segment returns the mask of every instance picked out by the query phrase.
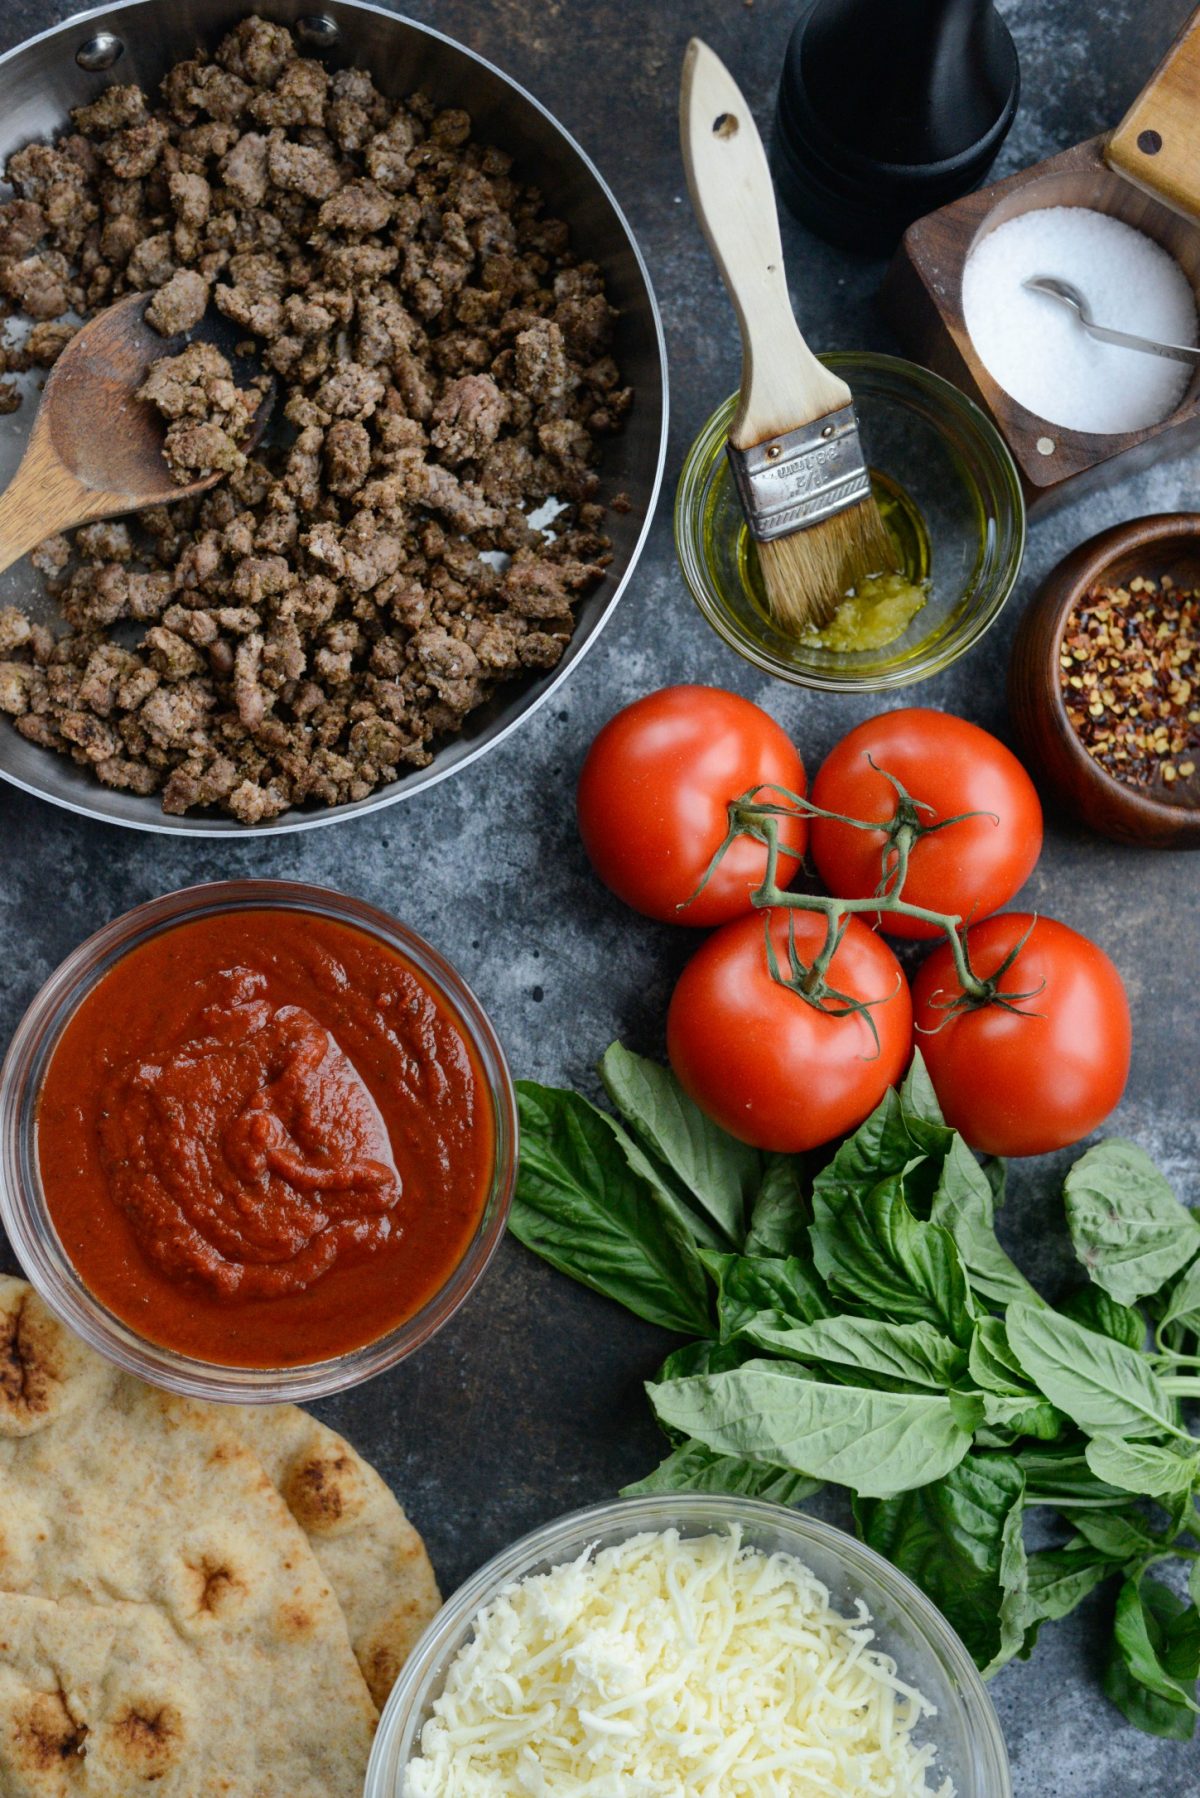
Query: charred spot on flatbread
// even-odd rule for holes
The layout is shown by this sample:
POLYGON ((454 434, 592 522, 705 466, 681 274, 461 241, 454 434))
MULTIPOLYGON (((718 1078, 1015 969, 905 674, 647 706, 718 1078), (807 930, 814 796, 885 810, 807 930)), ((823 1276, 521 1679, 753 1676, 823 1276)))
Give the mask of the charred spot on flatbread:
MULTIPOLYGON (((27 1284, 13 1277, 0 1276, 0 1436, 27 1436, 42 1430, 65 1410, 79 1402, 92 1357, 59 1322, 27 1284)), ((100 1383, 106 1377, 99 1363, 90 1377, 100 1383)))
POLYGON ((196 1613, 215 1618, 225 1617, 242 1605, 250 1592, 247 1580, 235 1566, 230 1564, 228 1557, 204 1555, 195 1562, 186 1563, 193 1585, 196 1613))
POLYGON ((11 1726, 14 1765, 20 1770, 30 1773, 49 1772, 84 1754, 88 1727, 73 1715, 66 1694, 61 1687, 54 1691, 40 1691, 30 1694, 26 1702, 16 1707, 11 1726))
POLYGON ((0 1414, 17 1426, 36 1427, 52 1414, 54 1393, 61 1387, 64 1373, 61 1328, 51 1319, 36 1312, 31 1294, 20 1297, 8 1310, 0 1314, 0 1414))
POLYGON ((173 1703, 148 1700, 129 1703, 114 1719, 110 1727, 110 1743, 116 1750, 115 1760, 132 1776, 149 1781, 161 1779, 183 1760, 186 1733, 180 1710, 173 1703))
POLYGON ((304 1529, 312 1535, 329 1534, 358 1517, 365 1507, 367 1495, 359 1465, 348 1450, 339 1448, 300 1456, 288 1469, 281 1484, 281 1493, 290 1510, 304 1529))

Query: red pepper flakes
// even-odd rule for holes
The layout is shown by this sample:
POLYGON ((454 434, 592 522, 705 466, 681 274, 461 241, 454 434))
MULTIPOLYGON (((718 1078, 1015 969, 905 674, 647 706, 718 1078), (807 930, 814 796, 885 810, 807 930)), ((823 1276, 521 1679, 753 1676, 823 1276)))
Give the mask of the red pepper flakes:
POLYGON ((1089 754, 1115 778, 1140 786, 1171 786, 1194 775, 1200 755, 1200 591, 1180 589, 1165 575, 1160 582, 1136 576, 1125 587, 1096 587, 1068 619, 1060 647, 1060 682, 1069 720, 1089 754))

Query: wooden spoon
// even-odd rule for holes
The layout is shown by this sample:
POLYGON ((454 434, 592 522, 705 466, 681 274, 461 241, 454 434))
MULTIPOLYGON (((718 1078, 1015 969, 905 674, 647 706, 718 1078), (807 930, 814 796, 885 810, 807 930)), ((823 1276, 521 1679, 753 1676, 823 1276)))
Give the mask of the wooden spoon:
MULTIPOLYGON (((154 295, 140 292, 119 301, 86 323, 66 345, 49 373, 22 462, 0 501, 0 571, 52 534, 91 521, 183 499, 207 490, 221 477, 218 470, 182 484, 174 478, 162 453, 168 423, 151 403, 134 397, 155 360, 180 353, 191 340, 212 343, 229 360, 237 386, 244 387, 263 372, 253 356, 236 354, 247 333, 211 307, 193 330, 164 338, 145 321, 145 309, 154 295)), ((262 435, 276 394, 273 380, 240 447, 249 452, 262 435)))

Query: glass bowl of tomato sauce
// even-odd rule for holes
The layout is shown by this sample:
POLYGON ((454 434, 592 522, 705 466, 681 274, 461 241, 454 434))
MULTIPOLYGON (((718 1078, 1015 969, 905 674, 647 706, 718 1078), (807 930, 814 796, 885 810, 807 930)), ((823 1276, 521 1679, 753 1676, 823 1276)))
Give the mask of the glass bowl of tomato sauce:
POLYGON ((372 1377, 413 1352, 442 1326, 478 1283, 502 1236, 513 1192, 517 1147, 516 1099, 503 1050, 486 1012, 453 967, 414 931, 360 900, 298 882, 226 881, 174 892, 126 913, 83 942, 46 981, 19 1024, 0 1074, 0 1217, 27 1276, 64 1323, 117 1366, 177 1393, 248 1403, 321 1397, 372 1377))

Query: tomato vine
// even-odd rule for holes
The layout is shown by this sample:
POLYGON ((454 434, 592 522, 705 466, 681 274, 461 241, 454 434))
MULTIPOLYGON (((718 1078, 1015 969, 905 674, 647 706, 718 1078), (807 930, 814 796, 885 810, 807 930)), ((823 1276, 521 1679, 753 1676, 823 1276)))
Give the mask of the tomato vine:
POLYGON ((1001 991, 1001 982, 1017 960, 1033 927, 1032 923, 991 975, 981 977, 971 965, 965 920, 960 914, 939 912, 903 898, 912 848, 923 837, 974 817, 996 815, 971 811, 929 822, 920 815, 933 809, 916 798, 887 770, 875 768, 896 790, 896 806, 891 820, 863 820, 827 810, 799 794, 774 784, 758 785, 733 800, 728 807, 728 829, 696 891, 701 892, 734 842, 747 836, 766 848, 766 867, 761 882, 751 895, 752 906, 768 914, 766 954, 772 978, 809 1004, 834 1016, 861 1015, 879 1044, 870 1009, 891 995, 864 1001, 830 986, 826 977, 851 915, 897 915, 920 921, 946 937, 960 989, 941 1005, 948 1016, 992 1004, 1022 1016, 1038 1015, 1024 1009, 1045 984, 1023 992, 1001 991), (793 890, 779 881, 780 856, 797 857, 780 839, 781 820, 822 819, 862 831, 884 833, 880 881, 874 893, 857 899, 793 890), (817 954, 807 963, 799 956, 789 915, 788 970, 783 969, 770 936, 769 914, 775 910, 820 913, 825 919, 825 938, 817 954))

